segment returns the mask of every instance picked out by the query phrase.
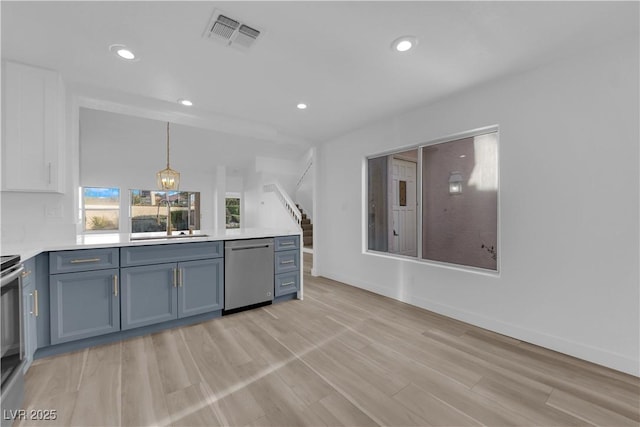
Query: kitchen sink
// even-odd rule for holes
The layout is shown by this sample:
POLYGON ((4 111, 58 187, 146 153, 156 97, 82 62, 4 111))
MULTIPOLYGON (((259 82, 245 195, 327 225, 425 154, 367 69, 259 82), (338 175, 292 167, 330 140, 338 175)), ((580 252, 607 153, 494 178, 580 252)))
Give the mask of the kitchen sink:
POLYGON ((153 235, 141 235, 131 236, 130 239, 132 241, 136 241, 159 240, 167 240, 190 239, 194 239, 206 237, 210 236, 206 234, 191 234, 193 235, 185 234, 176 234, 169 236, 165 234, 159 235, 153 235))

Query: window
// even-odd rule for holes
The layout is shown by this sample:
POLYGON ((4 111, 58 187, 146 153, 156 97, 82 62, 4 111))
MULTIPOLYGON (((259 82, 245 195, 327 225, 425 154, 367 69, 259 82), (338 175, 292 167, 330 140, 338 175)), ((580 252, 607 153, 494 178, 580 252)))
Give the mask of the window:
POLYGON ((167 221, 170 211, 170 222, 172 230, 177 231, 200 230, 200 193, 184 191, 162 191, 134 189, 130 191, 131 201, 131 233, 167 231, 167 221))
POLYGON ((240 226, 240 197, 226 197, 225 201, 226 209, 226 229, 239 228, 240 226))
POLYGON ((367 193, 368 199, 367 218, 368 225, 367 248, 371 251, 383 252, 432 261, 493 270, 497 270, 498 246, 498 163, 497 128, 468 133, 459 138, 438 141, 411 149, 369 158, 367 162, 367 193))
POLYGON ((92 187, 81 187, 81 207, 83 226, 84 232, 115 231, 119 230, 120 198, 120 192, 119 188, 92 187))

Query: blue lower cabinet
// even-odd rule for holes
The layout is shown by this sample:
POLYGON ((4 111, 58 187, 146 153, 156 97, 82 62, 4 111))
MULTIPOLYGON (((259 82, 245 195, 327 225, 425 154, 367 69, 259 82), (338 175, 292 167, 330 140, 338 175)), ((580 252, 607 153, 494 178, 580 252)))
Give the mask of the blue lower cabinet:
POLYGON ((296 293, 300 290, 300 236, 296 235, 280 236, 275 238, 275 250, 274 257, 275 265, 274 271, 275 275, 274 280, 274 294, 275 298, 296 293))
POLYGON ((121 268, 122 279, 121 314, 122 330, 145 326, 203 313, 219 310, 223 309, 223 274, 224 262, 222 258, 121 268))
POLYGON ((122 291, 121 300, 121 324, 123 330, 149 325, 170 320, 177 319, 177 295, 178 275, 176 263, 167 264, 151 265, 135 267, 121 268, 121 287, 122 291))
POLYGON ((224 258, 219 258, 212 260, 203 260, 182 262, 178 263, 178 317, 184 317, 223 309, 223 303, 224 258))
POLYGON ((49 275, 51 334, 51 345, 120 331, 120 305, 118 275, 120 270, 113 269, 49 275))

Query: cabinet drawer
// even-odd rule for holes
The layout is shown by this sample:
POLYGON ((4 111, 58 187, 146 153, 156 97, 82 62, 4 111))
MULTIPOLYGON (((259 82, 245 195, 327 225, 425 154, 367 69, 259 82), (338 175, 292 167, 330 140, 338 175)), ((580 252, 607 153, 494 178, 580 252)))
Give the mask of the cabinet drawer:
POLYGON ((277 252, 274 254, 275 266, 275 274, 285 273, 288 272, 299 271, 299 265, 300 253, 297 249, 292 251, 287 251, 277 252))
POLYGON ((51 252, 49 256, 49 273, 54 274, 115 268, 119 267, 119 252, 118 248, 105 248, 99 249, 74 250, 51 252))
POLYGON ((275 297, 297 292, 300 286, 300 275, 298 271, 295 272, 279 274, 275 275, 275 288, 274 293, 275 297))
POLYGON ((215 242, 179 243, 141 246, 121 248, 121 266, 125 267, 191 260, 217 258, 223 256, 223 249, 222 242, 217 241, 215 242))
POLYGON ((299 249, 299 236, 293 235, 291 236, 283 236, 275 237, 275 242, 274 251, 281 251, 299 249))

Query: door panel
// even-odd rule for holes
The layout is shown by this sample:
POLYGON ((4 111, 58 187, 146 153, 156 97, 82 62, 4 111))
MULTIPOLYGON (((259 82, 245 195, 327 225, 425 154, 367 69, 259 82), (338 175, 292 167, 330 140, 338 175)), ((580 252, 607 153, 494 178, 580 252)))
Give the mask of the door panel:
POLYGON ((183 262, 177 264, 180 271, 178 294, 178 317, 184 317, 223 309, 223 278, 224 262, 223 258, 213 259, 183 262))
POLYGON ((177 278, 177 263, 121 268, 122 277, 121 281, 122 330, 173 320, 177 318, 177 300, 176 296, 177 278))
POLYGON ((117 281, 118 269, 104 270, 50 275, 51 344, 55 344, 114 332, 120 330, 120 307, 117 288, 117 281))

